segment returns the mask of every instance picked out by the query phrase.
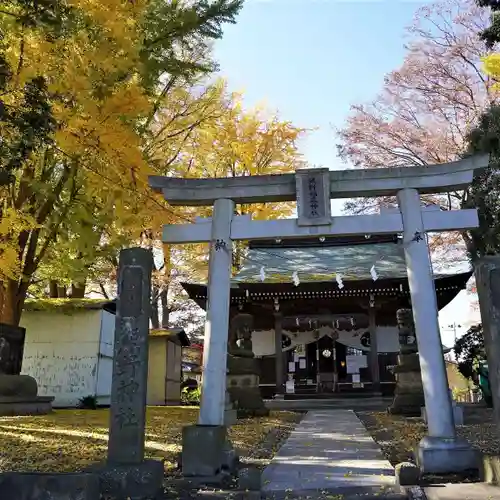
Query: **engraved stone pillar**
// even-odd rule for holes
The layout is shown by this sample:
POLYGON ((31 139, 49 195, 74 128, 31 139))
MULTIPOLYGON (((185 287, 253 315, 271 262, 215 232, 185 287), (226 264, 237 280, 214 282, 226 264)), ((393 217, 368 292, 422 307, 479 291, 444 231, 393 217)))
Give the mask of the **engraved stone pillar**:
POLYGON ((146 416, 146 404, 148 365, 148 340, 149 330, 151 278, 153 259, 151 251, 140 248, 121 250, 119 266, 117 307, 115 325, 115 332, 108 451, 108 459, 104 467, 97 467, 101 477, 102 493, 119 497, 148 498, 158 494, 163 482, 163 463, 153 460, 144 460, 144 447, 146 416))
POLYGON ((490 385, 492 395, 494 416, 497 426, 500 425, 500 256, 488 256, 481 259, 475 266, 476 284, 480 307, 481 316, 488 366, 490 385))
POLYGON ((110 414, 110 425, 108 449, 108 461, 116 463, 140 463, 144 457, 144 442, 148 363, 148 342, 150 311, 150 294, 153 260, 151 251, 139 248, 122 250, 120 258, 117 307, 115 323, 115 334, 110 414))

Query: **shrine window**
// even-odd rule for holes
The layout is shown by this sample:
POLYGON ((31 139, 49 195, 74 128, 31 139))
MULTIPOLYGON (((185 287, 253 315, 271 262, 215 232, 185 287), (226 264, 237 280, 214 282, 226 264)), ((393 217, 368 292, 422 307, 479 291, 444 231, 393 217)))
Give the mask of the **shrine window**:
POLYGON ((364 354, 364 352, 362 350, 351 347, 347 346, 349 347, 346 347, 346 355, 350 355, 359 356, 364 354))

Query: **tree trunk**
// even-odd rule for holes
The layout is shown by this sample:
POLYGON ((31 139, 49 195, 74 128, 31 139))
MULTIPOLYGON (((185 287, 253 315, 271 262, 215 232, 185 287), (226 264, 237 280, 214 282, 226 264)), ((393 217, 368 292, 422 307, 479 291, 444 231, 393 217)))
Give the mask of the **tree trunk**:
POLYGON ((169 317, 170 311, 168 305, 168 286, 166 286, 162 291, 160 295, 161 304, 162 310, 162 328, 166 328, 165 329, 169 328, 169 317))
POLYGON ((18 293, 17 281, 13 280, 8 280, 5 282, 0 282, 0 323, 3 323, 15 326, 19 326, 22 308, 24 304, 25 297, 20 300, 18 293))
POLYGON ((474 246, 474 242, 472 237, 471 236, 470 232, 466 231, 461 231, 461 235, 464 241, 466 248, 471 260, 474 262, 477 258, 477 252, 475 247, 474 246))
POLYGON ((58 284, 56 280, 50 280, 49 285, 49 298, 58 298, 58 284))
POLYGON ((73 299, 83 299, 85 296, 86 285, 85 280, 84 282, 76 283, 72 283, 71 288, 70 297, 73 299))
POLYGON ((151 321, 152 329, 159 329, 160 327, 159 315, 158 300, 158 287, 154 285, 152 286, 151 309, 151 321))

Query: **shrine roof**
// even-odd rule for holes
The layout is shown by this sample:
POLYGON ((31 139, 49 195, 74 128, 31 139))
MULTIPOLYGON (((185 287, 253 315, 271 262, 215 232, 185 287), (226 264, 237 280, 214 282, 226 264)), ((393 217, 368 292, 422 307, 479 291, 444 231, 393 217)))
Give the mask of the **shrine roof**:
MULTIPOLYGON (((274 299, 293 302, 295 308, 308 313, 311 307, 326 308, 335 300, 337 310, 350 313, 366 299, 373 295, 387 302, 386 310, 409 306, 410 294, 403 247, 397 235, 382 235, 369 237, 339 237, 311 238, 277 241, 251 241, 246 255, 242 260, 242 270, 232 279, 230 296, 232 305, 244 303, 264 304, 274 299), (344 287, 339 288, 336 278, 336 272, 342 275, 344 287), (298 286, 294 283, 293 274, 296 270, 300 281, 298 286), (370 270, 375 265, 377 280, 373 280, 370 270), (264 281, 260 278, 262 266, 265 272, 264 281)), ((465 287, 472 274, 471 269, 464 272, 443 274, 434 273, 434 279, 438 308, 442 309, 465 287)), ((181 283, 190 298, 196 301, 200 307, 206 308, 207 284, 181 283)))
MULTIPOLYGON (((402 242, 396 235, 367 237, 363 236, 354 238, 324 238, 323 242, 316 238, 309 238, 301 240, 277 242, 271 241, 250 242, 249 249, 238 274, 232 278, 233 284, 246 283, 262 283, 261 269, 264 268, 265 278, 263 283, 278 283, 291 282, 293 273, 297 272, 300 281, 309 283, 334 281, 339 273, 344 281, 363 281, 372 280, 371 270, 374 265, 378 280, 408 278, 402 242)), ((435 274, 436 278, 443 276, 435 274)))

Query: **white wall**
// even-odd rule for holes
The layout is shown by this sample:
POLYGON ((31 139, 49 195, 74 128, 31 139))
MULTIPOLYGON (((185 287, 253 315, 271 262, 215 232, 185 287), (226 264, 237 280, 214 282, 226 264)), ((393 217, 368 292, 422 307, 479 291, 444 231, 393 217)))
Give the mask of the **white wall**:
POLYGON ((113 357, 115 330, 115 315, 103 310, 102 315, 99 349, 99 359, 97 377, 96 391, 97 403, 100 405, 109 405, 111 397, 112 370, 113 364, 113 357))
MULTIPOLYGON (((325 326, 316 330, 320 337, 331 334, 338 335, 337 341, 351 347, 370 351, 365 347, 360 344, 361 335, 368 330, 365 329, 350 331, 337 330, 331 327, 325 326)), ((399 339, 397 327, 385 326, 379 326, 377 329, 377 348, 378 352, 399 352, 399 339)), ((265 331, 256 331, 252 333, 253 350, 256 356, 275 355, 274 336, 274 330, 267 330, 265 331)), ((283 329, 283 333, 290 336, 292 342, 289 350, 300 344, 307 344, 316 340, 315 335, 315 331, 301 332, 294 333, 283 329)))
POLYGON ((53 310, 49 311, 27 311, 23 312, 21 324, 26 330, 26 337, 22 367, 22 373, 30 375, 36 379, 39 388, 38 395, 55 396, 53 406, 76 406, 80 398, 90 395, 95 395, 96 391, 101 315, 101 310, 90 310, 74 311, 65 314, 53 310))

